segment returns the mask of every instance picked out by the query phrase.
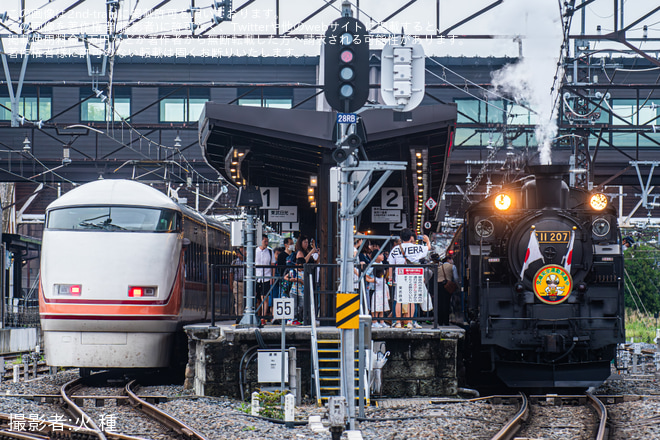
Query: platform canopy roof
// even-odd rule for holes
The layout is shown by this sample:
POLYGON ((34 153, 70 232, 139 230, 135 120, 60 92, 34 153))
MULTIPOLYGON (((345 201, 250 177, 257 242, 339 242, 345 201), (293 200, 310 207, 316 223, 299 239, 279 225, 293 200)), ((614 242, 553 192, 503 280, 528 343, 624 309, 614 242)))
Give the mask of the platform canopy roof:
MULTIPOLYGON (((336 147, 337 132, 336 113, 293 109, 279 109, 231 105, 208 102, 200 120, 200 144, 207 162, 229 181, 233 183, 231 161, 234 151, 244 152, 243 160, 239 163, 240 179, 245 179, 248 185, 280 187, 280 204, 285 196, 288 204, 306 205, 309 177, 320 173, 322 164, 334 164, 331 154, 336 147)), ((363 148, 369 161, 404 161, 411 164, 415 151, 423 151, 428 195, 439 196, 444 184, 457 113, 454 105, 442 105, 418 106, 407 120, 395 121, 394 111, 387 109, 368 110, 360 113, 361 123, 357 131, 366 141, 363 148)), ((403 185, 405 199, 407 192, 412 198, 414 188, 413 179, 417 179, 414 166, 403 175, 390 177, 395 180, 391 186, 403 185)), ((414 203, 408 203, 408 210, 414 203)))

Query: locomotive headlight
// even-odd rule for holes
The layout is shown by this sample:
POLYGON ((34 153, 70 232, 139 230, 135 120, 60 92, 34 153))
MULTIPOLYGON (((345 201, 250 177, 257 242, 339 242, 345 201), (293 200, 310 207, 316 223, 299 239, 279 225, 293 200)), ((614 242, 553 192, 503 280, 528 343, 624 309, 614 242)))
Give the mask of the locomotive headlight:
POLYGON ((509 195, 505 194, 499 194, 495 196, 494 202, 494 206, 499 210, 504 211, 510 208, 511 204, 511 199, 509 195))
POLYGON ((593 209, 599 211, 604 210, 607 206, 607 198, 604 194, 600 193, 596 193, 591 196, 590 200, 590 204, 593 209))

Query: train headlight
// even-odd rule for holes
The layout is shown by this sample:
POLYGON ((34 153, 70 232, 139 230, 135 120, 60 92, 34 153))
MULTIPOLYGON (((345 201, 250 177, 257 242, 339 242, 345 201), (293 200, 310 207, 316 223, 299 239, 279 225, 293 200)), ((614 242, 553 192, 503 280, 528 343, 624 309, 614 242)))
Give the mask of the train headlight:
POLYGON ((54 284, 56 295, 69 296, 80 296, 82 291, 82 286, 78 284, 54 284))
POLYGON ((494 206, 500 211, 504 211, 509 209, 511 205, 511 198, 509 195, 505 194, 502 193, 495 196, 494 202, 494 206))
POLYGON ((130 286, 128 290, 128 297, 154 297, 156 292, 156 288, 154 287, 134 286, 130 286))
POLYGON ((595 210, 600 211, 606 208, 607 206, 607 198, 604 194, 600 193, 596 193, 591 196, 590 201, 590 206, 595 210))

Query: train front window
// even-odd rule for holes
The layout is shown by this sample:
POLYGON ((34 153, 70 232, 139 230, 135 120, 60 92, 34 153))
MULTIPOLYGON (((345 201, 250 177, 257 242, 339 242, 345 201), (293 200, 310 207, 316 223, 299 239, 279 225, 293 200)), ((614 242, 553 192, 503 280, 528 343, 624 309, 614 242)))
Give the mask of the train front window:
POLYGON ((179 216, 177 212, 172 210, 151 208, 115 206, 98 206, 96 207, 80 207, 66 208, 54 210, 49 213, 47 223, 47 229, 70 230, 126 231, 133 232, 173 232, 179 230, 179 216))

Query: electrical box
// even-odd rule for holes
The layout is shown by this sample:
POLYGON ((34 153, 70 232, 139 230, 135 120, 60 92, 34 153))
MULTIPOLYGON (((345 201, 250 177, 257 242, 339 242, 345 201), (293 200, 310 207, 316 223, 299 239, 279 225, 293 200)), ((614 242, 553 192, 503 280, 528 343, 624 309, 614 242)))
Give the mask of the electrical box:
POLYGON ((234 247, 243 246, 243 221, 231 221, 231 245, 234 247))
POLYGON ((339 202, 339 190, 341 171, 340 167, 333 167, 330 169, 329 188, 330 192, 329 194, 330 202, 339 202))
MULTIPOLYGON (((258 383, 281 383, 281 356, 282 354, 280 350, 258 350, 258 383)), ((285 383, 288 383, 288 351, 285 351, 285 383)))

